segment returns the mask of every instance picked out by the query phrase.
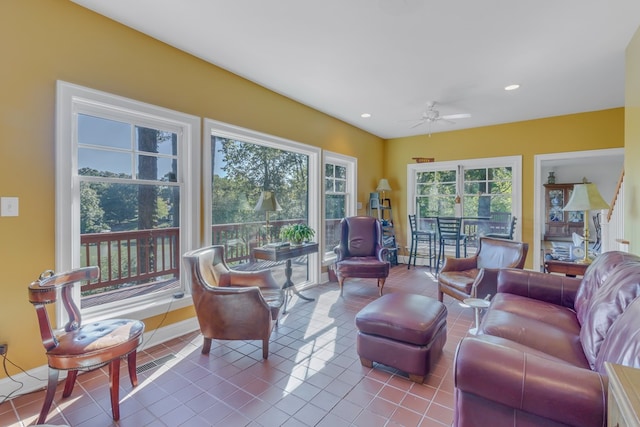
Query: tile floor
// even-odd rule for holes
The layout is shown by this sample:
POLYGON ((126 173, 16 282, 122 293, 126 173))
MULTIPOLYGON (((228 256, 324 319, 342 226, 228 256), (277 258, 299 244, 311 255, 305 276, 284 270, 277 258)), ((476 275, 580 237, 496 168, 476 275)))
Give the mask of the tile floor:
MULTIPOLYGON (((453 418, 453 385, 452 364, 454 351, 460 339, 465 336, 473 320, 472 310, 462 307, 450 297, 444 297, 448 310, 448 335, 442 358, 424 384, 412 383, 403 372, 377 364, 371 369, 361 366, 355 347, 356 335, 354 317, 361 308, 378 296, 375 280, 356 279, 345 282, 344 297, 340 297, 337 283, 322 284, 303 293, 317 299, 313 302, 306 302, 294 296, 290 309, 271 336, 269 360, 262 360, 260 341, 214 341, 210 355, 200 354, 201 338, 198 333, 191 333, 139 353, 138 366, 164 357, 169 360, 163 365, 139 373, 139 387, 132 388, 123 362, 120 388, 120 421, 113 422, 111 415, 106 368, 79 375, 73 395, 63 400, 59 386, 47 423, 57 425, 82 426, 328 426, 450 426, 453 418)), ((424 267, 407 269, 403 264, 393 267, 384 292, 411 292, 436 298, 436 285, 429 270, 424 267)), ((34 425, 45 392, 39 391, 14 398, 0 406, 0 426, 23 426, 34 425)))

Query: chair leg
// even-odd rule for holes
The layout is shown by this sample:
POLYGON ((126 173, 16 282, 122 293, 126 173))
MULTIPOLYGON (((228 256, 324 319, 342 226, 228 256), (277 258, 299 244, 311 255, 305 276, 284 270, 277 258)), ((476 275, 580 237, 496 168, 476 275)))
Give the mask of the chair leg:
POLYGON ((113 421, 118 421, 120 416, 119 409, 119 396, 120 358, 115 358, 110 362, 109 367, 110 397, 111 401, 113 421))
POLYGON ((68 371, 64 389, 63 392, 62 397, 66 398, 66 397, 70 396, 73 390, 75 383, 75 381, 77 377, 78 371, 74 370, 70 370, 72 371, 68 371))
POLYGON ((263 354, 263 359, 268 359, 269 349, 269 337, 265 337, 267 338, 263 338, 262 350, 263 354))
POLYGON ((136 362, 137 358, 137 352, 135 349, 133 352, 129 353, 128 357, 127 355, 128 361, 128 370, 130 379, 132 386, 132 387, 136 387, 138 385, 137 370, 136 362))
POLYGON ((339 277, 338 279, 340 290, 340 295, 342 298, 343 294, 343 290, 344 278, 339 277))
POLYGON ((378 281, 379 292, 379 296, 382 296, 383 292, 383 289, 385 282, 386 279, 384 278, 379 278, 378 281))
MULTIPOLYGON (((409 257, 408 264, 407 268, 410 269, 412 256, 414 253, 414 245, 415 240, 412 236, 411 244, 409 252, 409 257)), ((415 263, 415 259, 414 257, 414 261, 415 263)))
POLYGON ((48 382, 47 389, 44 402, 38 419, 36 424, 44 424, 50 409, 50 407, 54 397, 58 380, 59 372, 57 369, 49 368, 48 382))
POLYGON ((211 346, 211 342, 212 340, 211 338, 207 338, 205 337, 204 339, 202 351, 202 354, 209 354, 211 346))

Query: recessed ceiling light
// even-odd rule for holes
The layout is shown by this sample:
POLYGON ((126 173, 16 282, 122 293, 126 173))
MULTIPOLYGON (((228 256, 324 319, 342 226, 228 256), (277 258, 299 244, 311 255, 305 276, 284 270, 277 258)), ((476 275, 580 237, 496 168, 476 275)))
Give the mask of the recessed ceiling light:
POLYGON ((370 118, 371 116, 371 114, 369 113, 362 113, 361 116, 363 118, 370 118))
POLYGON ((518 84, 513 84, 505 87, 504 90, 509 91, 518 89, 521 86, 518 84))

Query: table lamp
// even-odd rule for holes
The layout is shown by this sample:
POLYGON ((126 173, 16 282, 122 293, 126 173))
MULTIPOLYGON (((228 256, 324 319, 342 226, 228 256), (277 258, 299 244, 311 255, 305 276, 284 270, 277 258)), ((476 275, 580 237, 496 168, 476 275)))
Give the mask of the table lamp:
POLYGON ((390 191, 392 190, 387 179, 381 178, 376 189, 376 191, 380 192, 381 190, 382 194, 382 199, 384 202, 385 197, 385 193, 386 191, 390 191))
POLYGON ((270 242, 270 236, 269 213, 273 211, 281 211, 282 209, 276 199, 275 194, 271 191, 262 191, 258 201, 254 209, 255 212, 265 212, 266 216, 266 237, 267 243, 270 242))
POLYGON ((584 235, 583 237, 584 249, 583 259, 575 261, 581 264, 589 264, 592 262, 588 257, 589 229, 589 220, 588 211, 593 210, 609 209, 609 206, 600 194, 595 184, 585 182, 581 184, 576 184, 569 200, 563 211, 583 211, 584 235))

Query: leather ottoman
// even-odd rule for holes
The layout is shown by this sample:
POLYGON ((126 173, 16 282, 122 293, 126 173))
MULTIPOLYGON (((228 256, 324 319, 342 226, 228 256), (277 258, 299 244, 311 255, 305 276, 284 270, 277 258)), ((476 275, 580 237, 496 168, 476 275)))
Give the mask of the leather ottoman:
POLYGON ((446 323, 447 309, 443 304, 435 299, 416 294, 392 293, 383 296, 367 305, 357 314, 355 319, 358 330, 357 341, 357 351, 363 366, 372 367, 374 361, 407 372, 412 381, 422 383, 440 356, 446 339, 446 323))

